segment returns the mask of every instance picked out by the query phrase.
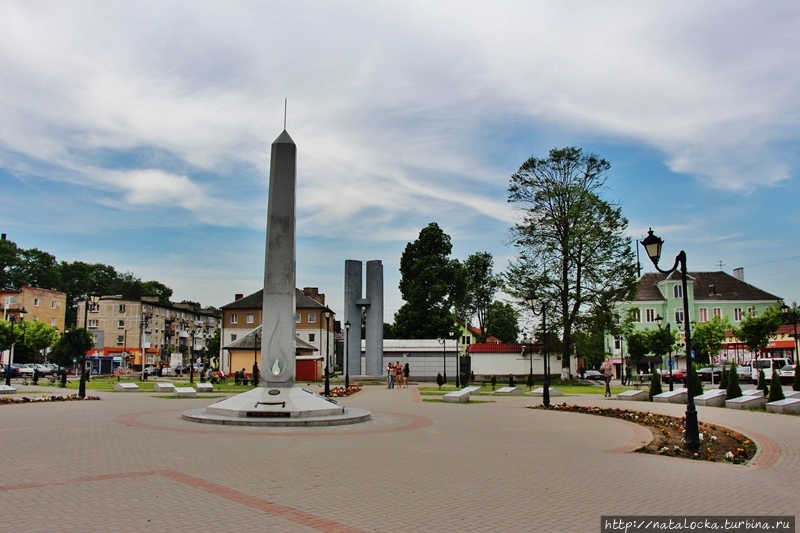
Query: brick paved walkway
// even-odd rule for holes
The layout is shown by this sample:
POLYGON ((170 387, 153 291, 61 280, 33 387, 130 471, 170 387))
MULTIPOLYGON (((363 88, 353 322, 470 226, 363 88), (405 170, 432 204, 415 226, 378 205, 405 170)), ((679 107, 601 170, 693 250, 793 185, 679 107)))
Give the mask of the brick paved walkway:
MULTIPOLYGON (((753 464, 745 467, 628 453, 650 434, 630 423, 603 417, 525 409, 537 400, 526 397, 502 397, 483 404, 450 404, 422 402, 415 388, 391 390, 375 385, 343 402, 373 411, 373 420, 363 424, 325 428, 257 428, 208 426, 181 420, 180 412, 215 402, 204 398, 171 400, 144 393, 103 393, 103 401, 50 403, 0 406, 0 452, 4 460, 0 476, 0 531, 219 531, 222 526, 233 531, 340 532, 494 531, 599 532, 601 514, 693 515, 798 514, 800 487, 800 417, 699 407, 699 419, 739 430, 756 440, 762 449, 753 464)), ((621 406, 681 416, 685 406, 608 400, 595 396, 557 398, 574 404, 621 406)))

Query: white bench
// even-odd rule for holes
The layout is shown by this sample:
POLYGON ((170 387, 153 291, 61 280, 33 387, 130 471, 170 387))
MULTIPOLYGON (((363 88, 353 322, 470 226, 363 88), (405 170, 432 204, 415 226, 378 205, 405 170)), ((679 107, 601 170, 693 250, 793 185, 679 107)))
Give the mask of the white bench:
POLYGON ((765 409, 768 400, 762 396, 752 395, 746 395, 741 397, 736 398, 725 401, 725 407, 727 408, 743 410, 744 409, 758 409, 762 410, 765 409))
POLYGON ((764 397, 764 391, 762 390, 756 389, 752 389, 750 390, 746 390, 743 392, 743 396, 754 397, 764 397))
POLYGON ((175 392, 175 384, 168 382, 159 383, 161 382, 156 382, 154 385, 154 392, 175 392))
POLYGON ((16 394, 18 390, 14 388, 14 387, 3 384, 1 385, 0 386, 0 395, 5 394, 16 394))
POLYGON ((649 401, 649 392, 645 390, 628 390, 617 394, 616 397, 617 400, 640 401, 649 401))
POLYGON ((800 398, 785 398, 787 399, 766 403, 766 411, 770 412, 788 414, 800 414, 800 398))
POLYGON ((467 389, 462 389, 457 391, 453 391, 443 395, 442 400, 449 403, 465 403, 470 401, 471 392, 467 389))
POLYGON ((175 387, 174 394, 179 397, 195 398, 197 395, 197 391, 192 387, 175 387))
POLYGON ((495 394, 500 395, 523 395, 524 391, 518 387, 503 387, 495 391, 495 394))
POLYGON ((695 404, 697 405, 704 406, 723 407, 725 404, 727 393, 725 389, 712 389, 694 398, 695 404))
POLYGON ((114 385, 114 390, 118 391, 129 392, 136 392, 139 390, 139 386, 134 383, 125 383, 119 382, 114 385))
POLYGON ((684 388, 680 388, 672 391, 667 391, 653 396, 653 401, 660 403, 673 403, 684 404, 688 403, 688 391, 684 388))
MULTIPOLYGON (((559 389, 555 388, 549 388, 548 392, 550 397, 559 396, 563 396, 563 391, 559 389)), ((531 391, 530 395, 534 397, 539 397, 543 396, 544 392, 543 386, 538 388, 531 391)))
POLYGON ((210 383, 205 383, 201 382, 196 384, 197 390, 197 392, 213 392, 213 385, 210 383))

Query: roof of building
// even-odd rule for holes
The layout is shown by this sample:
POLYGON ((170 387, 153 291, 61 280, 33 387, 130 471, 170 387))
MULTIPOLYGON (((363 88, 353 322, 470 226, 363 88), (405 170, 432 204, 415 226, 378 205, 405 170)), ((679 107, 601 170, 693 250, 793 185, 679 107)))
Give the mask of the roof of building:
MULTIPOLYGON (((263 288, 256 292, 225 305, 220 308, 224 310, 231 309, 261 309, 263 305, 263 288)), ((315 308, 326 308, 326 306, 318 301, 308 296, 301 289, 296 289, 296 308, 300 309, 315 308)))
MULTIPOLYGON (((687 272, 688 278, 692 283, 693 297, 695 301, 777 301, 779 297, 756 287, 722 271, 714 271, 710 272, 687 272)), ((662 301, 666 299, 659 289, 657 284, 668 279, 674 281, 680 281, 680 273, 674 272, 669 275, 656 272, 644 273, 639 279, 639 289, 634 301, 662 301)))
MULTIPOLYGON (((244 336, 225 346, 224 349, 247 350, 256 350, 256 334, 260 340, 261 326, 258 326, 244 336)), ((318 351, 318 349, 310 344, 297 337, 295 339, 296 344, 295 345, 296 349, 303 349, 307 350, 318 351)))
POLYGON ((467 353, 521 353, 524 345, 527 353, 533 348, 534 353, 538 353, 541 347, 538 343, 529 344, 513 343, 476 343, 468 345, 467 349, 467 353))

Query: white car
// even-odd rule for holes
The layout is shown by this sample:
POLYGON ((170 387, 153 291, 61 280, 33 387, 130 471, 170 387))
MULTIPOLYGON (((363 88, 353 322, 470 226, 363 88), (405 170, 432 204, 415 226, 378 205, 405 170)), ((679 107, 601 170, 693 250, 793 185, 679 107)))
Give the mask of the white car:
POLYGON ((32 377, 34 373, 34 368, 32 365, 28 364, 19 364, 15 366, 17 366, 19 370, 19 375, 22 376, 28 376, 32 377))
POLYGON ((796 365, 785 365, 778 371, 778 375, 781 383, 784 384, 790 384, 794 381, 796 365))

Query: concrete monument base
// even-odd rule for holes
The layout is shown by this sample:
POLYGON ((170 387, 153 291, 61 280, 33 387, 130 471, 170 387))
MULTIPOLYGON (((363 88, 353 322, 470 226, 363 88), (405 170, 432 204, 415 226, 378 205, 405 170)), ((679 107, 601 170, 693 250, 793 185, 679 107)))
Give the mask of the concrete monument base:
POLYGON ((203 409, 196 409, 183 412, 182 417, 186 420, 195 422, 228 425, 265 426, 285 427, 290 426, 327 426, 351 424, 368 421, 371 417, 370 411, 352 408, 347 408, 332 400, 298 387, 259 387, 213 404, 203 409))

